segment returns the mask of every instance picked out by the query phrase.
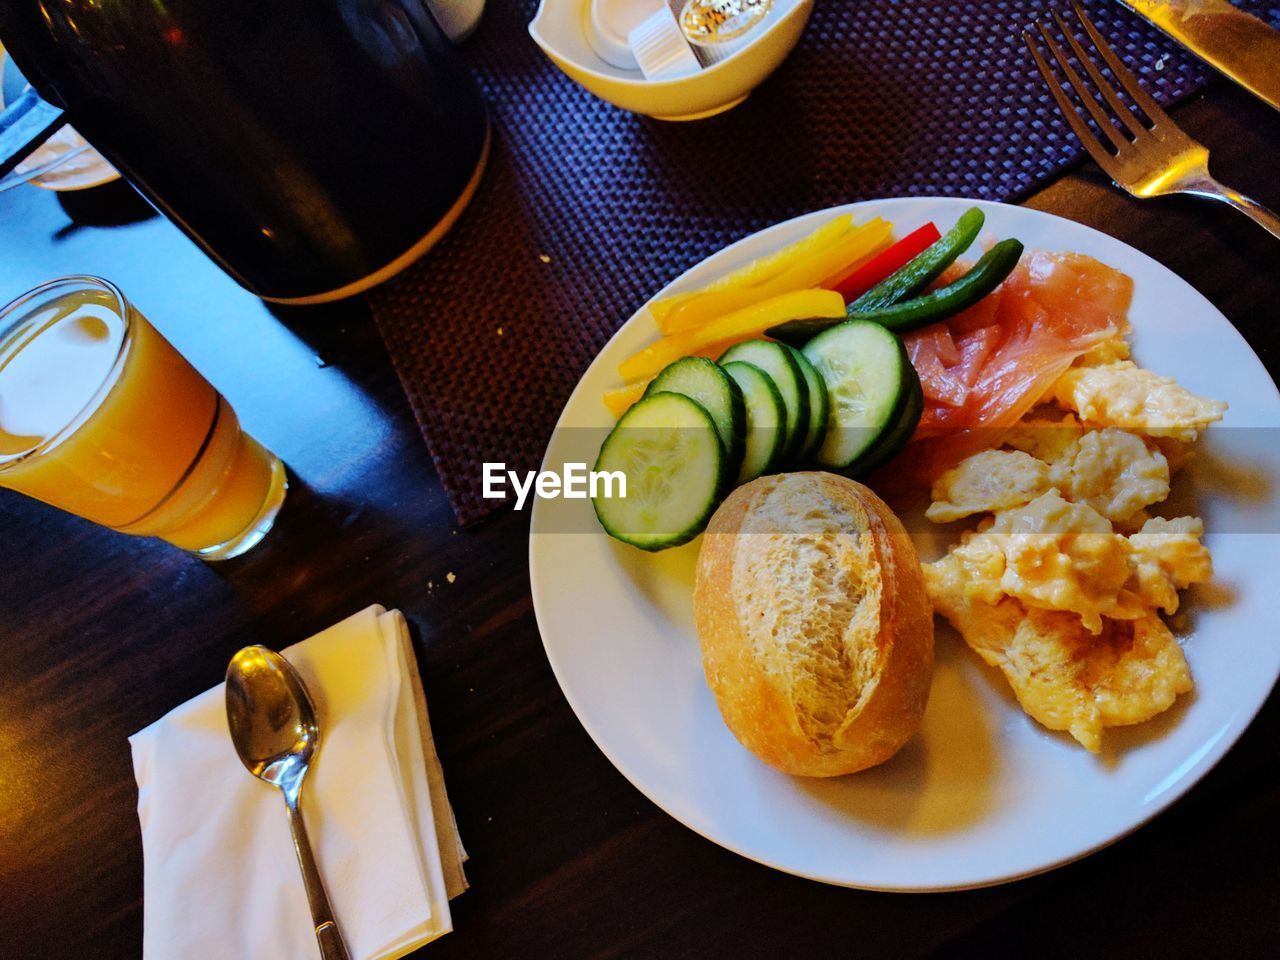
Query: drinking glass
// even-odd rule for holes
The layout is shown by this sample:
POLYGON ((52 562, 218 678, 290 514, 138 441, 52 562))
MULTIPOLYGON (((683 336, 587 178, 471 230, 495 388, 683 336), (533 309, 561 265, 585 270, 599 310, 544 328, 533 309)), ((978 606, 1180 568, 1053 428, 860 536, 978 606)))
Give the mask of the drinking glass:
POLYGON ((233 408, 150 324, 112 283, 91 277, 68 277, 44 284, 0 309, 0 484, 129 535, 157 536, 206 560, 223 559, 242 554, 264 538, 283 502, 287 486, 283 463, 242 430, 233 408))

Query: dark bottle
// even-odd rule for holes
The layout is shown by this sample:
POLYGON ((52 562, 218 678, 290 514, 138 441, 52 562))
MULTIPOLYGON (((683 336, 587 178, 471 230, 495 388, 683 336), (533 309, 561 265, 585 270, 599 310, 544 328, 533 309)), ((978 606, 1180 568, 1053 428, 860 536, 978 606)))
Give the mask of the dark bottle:
POLYGON ((478 180, 488 146, 488 123, 478 89, 421 0, 0 0, 0 40, 43 99, 66 113, 66 119, 155 205, 239 283, 262 298, 286 302, 314 302, 350 295, 390 275, 424 252, 459 212, 478 180))

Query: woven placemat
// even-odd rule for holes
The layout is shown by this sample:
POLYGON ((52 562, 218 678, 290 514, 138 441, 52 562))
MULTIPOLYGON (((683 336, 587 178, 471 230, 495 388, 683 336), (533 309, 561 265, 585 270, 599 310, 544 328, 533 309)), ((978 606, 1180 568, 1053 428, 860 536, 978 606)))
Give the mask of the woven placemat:
MULTIPOLYGON (((626 113, 587 94, 555 68, 527 35, 536 4, 528 0, 494 0, 466 50, 490 105, 495 137, 487 174, 467 213, 430 255, 370 295, 372 309, 458 518, 468 524, 501 504, 480 498, 482 462, 505 461, 510 469, 536 469, 561 408, 583 370, 617 327, 656 290, 697 261, 744 235, 800 213, 854 200, 899 195, 954 195, 996 200, 1015 199, 1069 165, 1080 153, 1028 57, 1019 29, 1048 7, 1050 0, 820 0, 802 41, 785 64, 742 105, 719 117, 692 123, 667 123, 626 113)), ((1162 104, 1181 98, 1205 82, 1210 69, 1113 0, 1085 3, 1094 20, 1162 104)), ((1256 14, 1280 18, 1275 4, 1236 0, 1256 14)))

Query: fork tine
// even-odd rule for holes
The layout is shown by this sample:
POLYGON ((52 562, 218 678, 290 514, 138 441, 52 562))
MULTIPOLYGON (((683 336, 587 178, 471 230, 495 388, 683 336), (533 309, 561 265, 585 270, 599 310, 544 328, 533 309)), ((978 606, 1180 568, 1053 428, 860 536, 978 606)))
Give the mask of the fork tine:
POLYGON ((1040 72, 1066 120, 1089 154, 1108 175, 1115 179, 1117 172, 1115 158, 1093 134, 1068 97, 1040 52, 1030 32, 1025 29, 1022 35, 1040 72))
POLYGON ((1150 133, 1117 94, 1111 83, 1107 81, 1059 14, 1054 10, 1051 14, 1059 29, 1065 37, 1077 57, 1108 104, 1136 138, 1150 133))
POLYGON ((1042 39, 1074 90, 1077 98, 1084 106, 1097 125, 1100 131, 1117 151, 1128 145, 1127 141, 1118 133, 1107 114, 1101 108, 1092 92, 1072 66, 1064 52, 1041 22, 1037 21, 1036 25, 1042 39))
POLYGON ((1134 75, 1123 65, 1089 18, 1077 0, 1073 0, 1073 10, 1090 37, 1094 47, 1109 68, 1119 84, 1143 111, 1153 123, 1171 123, 1170 118, 1144 90, 1134 75))

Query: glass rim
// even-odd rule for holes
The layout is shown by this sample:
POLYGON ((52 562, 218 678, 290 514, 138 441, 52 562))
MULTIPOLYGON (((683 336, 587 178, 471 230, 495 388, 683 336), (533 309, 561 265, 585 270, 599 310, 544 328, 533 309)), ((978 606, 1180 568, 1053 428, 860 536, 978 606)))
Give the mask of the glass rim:
POLYGON ((55 447, 84 423, 100 405, 119 378, 120 371, 126 359, 134 328, 129 301, 118 287, 106 279, 89 275, 69 275, 41 283, 0 307, 0 369, 6 361, 5 351, 13 334, 32 311, 34 302, 63 287, 86 289, 107 293, 114 302, 110 306, 122 322, 122 332, 116 354, 102 381, 86 401, 64 425, 29 450, 7 459, 0 457, 0 474, 46 453, 55 447))

